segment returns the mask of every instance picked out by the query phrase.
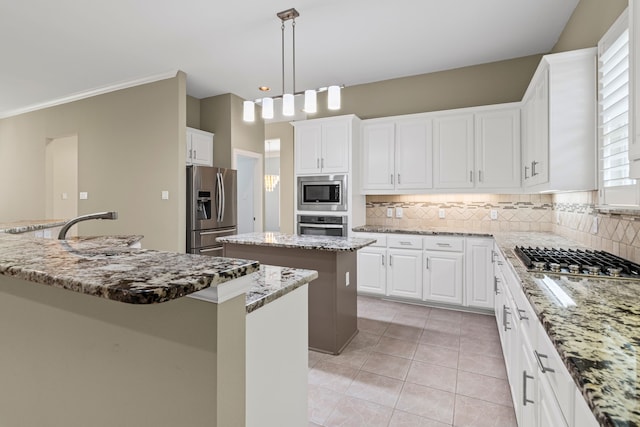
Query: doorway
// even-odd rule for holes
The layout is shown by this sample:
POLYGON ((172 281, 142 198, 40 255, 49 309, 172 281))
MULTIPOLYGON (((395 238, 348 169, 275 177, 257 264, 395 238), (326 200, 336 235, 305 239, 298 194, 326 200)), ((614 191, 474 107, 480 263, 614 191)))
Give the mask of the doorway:
POLYGON ((45 161, 46 213, 46 219, 70 219, 78 216, 78 140, 77 135, 48 139, 45 148, 45 161))
POLYGON ((234 152, 232 168, 237 170, 237 210, 238 214, 237 223, 237 230, 238 234, 255 232, 261 232, 263 229, 263 199, 262 184, 263 158, 262 154, 238 149, 234 149, 234 152))

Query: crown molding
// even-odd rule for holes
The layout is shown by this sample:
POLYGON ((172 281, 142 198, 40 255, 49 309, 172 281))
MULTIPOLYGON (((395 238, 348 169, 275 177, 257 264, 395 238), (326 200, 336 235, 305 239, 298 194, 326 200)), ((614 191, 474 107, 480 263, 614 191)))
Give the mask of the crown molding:
POLYGON ((10 117, 38 110, 68 103, 119 90, 154 82, 175 77, 180 70, 173 70, 167 72, 148 76, 107 85, 76 93, 71 95, 18 109, 0 113, 0 119, 4 119, 10 117))

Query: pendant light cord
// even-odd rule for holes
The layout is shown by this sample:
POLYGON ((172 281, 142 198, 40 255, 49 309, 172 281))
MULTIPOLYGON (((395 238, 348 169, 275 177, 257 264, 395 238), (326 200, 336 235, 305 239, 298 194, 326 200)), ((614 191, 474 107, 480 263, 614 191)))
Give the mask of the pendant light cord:
POLYGON ((285 27, 284 20, 282 20, 281 30, 282 36, 282 67, 282 93, 284 96, 285 92, 285 33, 284 35, 285 27))
POLYGON ((293 76, 292 74, 293 80, 293 91, 292 93, 296 94, 296 54, 295 39, 296 41, 295 34, 295 28, 296 24, 295 22, 295 18, 293 18, 292 21, 292 35, 293 37, 292 48, 293 72, 293 76))

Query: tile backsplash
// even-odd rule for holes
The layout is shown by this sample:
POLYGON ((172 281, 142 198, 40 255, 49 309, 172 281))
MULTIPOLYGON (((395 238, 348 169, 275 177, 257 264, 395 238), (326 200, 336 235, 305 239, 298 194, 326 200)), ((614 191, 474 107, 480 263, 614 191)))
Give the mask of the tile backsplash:
POLYGON ((430 228, 447 227, 464 228, 471 231, 493 232, 500 231, 553 231, 552 216, 553 203, 551 195, 505 195, 483 194, 449 194, 441 195, 367 196, 366 224, 402 228, 430 228), (402 218, 396 218, 396 208, 402 208, 402 218), (387 217, 387 208, 393 208, 393 217, 387 217), (496 220, 491 219, 491 210, 496 212, 496 220), (444 213, 444 218, 438 217, 441 209, 444 213))
POLYGON ((366 211, 366 223, 370 225, 418 229, 450 227, 483 232, 512 231, 551 231, 597 250, 603 250, 633 261, 640 264, 640 215, 605 213, 596 211, 597 191, 555 194, 510 195, 478 194, 406 195, 390 196, 367 196, 366 211), (402 218, 396 218, 396 208, 402 208, 402 218), (393 217, 387 217, 387 208, 392 208, 393 217), (444 213, 445 218, 438 218, 441 209, 444 213), (495 211, 496 219, 491 219, 491 211, 495 211))

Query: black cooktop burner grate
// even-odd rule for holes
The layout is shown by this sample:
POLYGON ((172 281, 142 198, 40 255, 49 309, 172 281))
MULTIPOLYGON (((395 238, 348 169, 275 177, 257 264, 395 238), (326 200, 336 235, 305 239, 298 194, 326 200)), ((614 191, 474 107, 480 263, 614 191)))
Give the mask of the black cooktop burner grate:
POLYGON ((640 279, 640 265, 604 251, 598 251, 574 249, 539 248, 516 246, 514 252, 529 270, 563 273, 581 275, 615 277, 640 279))

